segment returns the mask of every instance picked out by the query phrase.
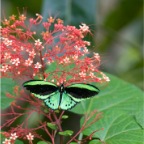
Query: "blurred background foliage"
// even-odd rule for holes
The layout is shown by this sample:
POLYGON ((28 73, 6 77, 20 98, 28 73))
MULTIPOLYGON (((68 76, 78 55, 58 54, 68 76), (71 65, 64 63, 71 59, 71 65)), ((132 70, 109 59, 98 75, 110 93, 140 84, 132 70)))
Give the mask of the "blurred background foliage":
POLYGON ((144 89, 143 84, 143 38, 143 0, 83 0, 1 0, 1 9, 2 17, 7 17, 13 14, 17 14, 19 10, 22 14, 25 10, 28 16, 35 16, 36 13, 40 13, 44 17, 45 21, 49 16, 55 16, 60 18, 64 20, 66 24, 71 24, 77 27, 83 22, 90 26, 94 35, 90 38, 88 38, 92 43, 91 51, 99 52, 102 58, 101 70, 108 72, 117 76, 127 81, 136 85, 142 89, 144 89))

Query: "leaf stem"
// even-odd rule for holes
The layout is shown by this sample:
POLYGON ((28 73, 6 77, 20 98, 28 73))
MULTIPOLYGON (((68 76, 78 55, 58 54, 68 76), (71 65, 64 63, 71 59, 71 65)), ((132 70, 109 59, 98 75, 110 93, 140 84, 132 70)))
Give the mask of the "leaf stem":
POLYGON ((78 144, 81 144, 81 141, 83 137, 83 135, 84 134, 80 133, 78 139, 79 140, 78 144))

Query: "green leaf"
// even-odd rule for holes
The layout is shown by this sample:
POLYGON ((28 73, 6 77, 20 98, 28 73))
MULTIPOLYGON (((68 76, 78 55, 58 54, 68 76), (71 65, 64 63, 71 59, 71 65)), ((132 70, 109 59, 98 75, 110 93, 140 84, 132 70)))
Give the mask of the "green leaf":
POLYGON ((97 140, 93 140, 88 143, 90 144, 98 144, 100 142, 97 140))
POLYGON ((125 112, 131 114, 135 114, 143 108, 144 99, 143 98, 143 93, 140 89, 133 85, 113 76, 109 74, 107 74, 111 80, 105 88, 101 88, 100 91, 99 95, 96 96, 90 99, 83 101, 76 106, 71 111, 76 113, 79 114, 83 114, 90 111, 97 109, 99 111, 115 110, 118 112, 125 112))
POLYGON ((60 135, 67 136, 71 136, 73 133, 74 132, 70 130, 66 130, 66 131, 59 132, 60 135))
POLYGON ((69 144, 79 144, 76 142, 72 142, 69 144))
MULTIPOLYGON (((2 143, 5 139, 4 135, 1 133, 0 134, 1 141, 2 143)), ((1 130, 1 132, 2 132, 2 131, 1 130)))
POLYGON ((36 144, 51 144, 53 143, 49 142, 40 141, 36 144))
MULTIPOLYGON (((99 129, 99 131, 94 134, 93 137, 94 138, 98 138, 102 141, 109 144, 134 144, 132 143, 138 144, 142 144, 143 140, 144 140, 143 133, 144 132, 141 128, 136 122, 134 117, 126 114, 114 111, 106 111, 108 112, 104 112, 104 114, 105 116, 94 124, 92 125, 83 132, 84 135, 89 135, 94 131, 99 129), (104 128, 103 129, 103 130, 100 129, 104 128)), ((98 143, 100 144, 100 142, 98 143)))
POLYGON ((16 144, 25 144, 20 140, 16 140, 15 143, 16 144))
POLYGON ((62 119, 66 119, 70 116, 67 115, 64 115, 63 114, 62 119))
POLYGON ((136 114, 136 120, 140 126, 144 129, 144 112, 142 110, 140 111, 136 114))
POLYGON ((57 125, 52 123, 47 123, 47 126, 53 130, 56 130, 57 129, 57 125))
POLYGON ((10 94, 14 93, 12 92, 14 87, 16 84, 12 79, 8 78, 2 78, 1 81, 1 108, 4 109, 10 106, 10 104, 13 100, 13 99, 6 97, 6 93, 9 92, 10 94))
MULTIPOLYGON (((107 74, 110 78, 110 82, 107 87, 101 90, 99 95, 95 97, 88 100, 84 101, 71 110, 72 111, 76 113, 83 114, 87 112, 90 112, 96 109, 101 112, 103 113, 103 117, 98 121, 90 127, 88 128, 84 131, 84 135, 90 135, 93 131, 97 130, 101 131, 95 133, 92 138, 99 138, 103 141, 109 144, 125 144, 123 143, 129 144, 133 144, 134 141, 135 143, 136 144, 141 144, 143 140, 142 136, 143 134, 142 125, 143 127, 143 121, 142 117, 143 117, 142 113, 144 113, 143 110, 143 102, 144 104, 143 96, 143 92, 139 89, 133 85, 123 81, 111 75, 107 74), (100 129, 104 128, 104 130, 100 130, 100 129), (141 112, 138 114, 139 111, 143 111, 141 112)), ((83 118, 81 121, 81 126, 83 123, 83 118)))

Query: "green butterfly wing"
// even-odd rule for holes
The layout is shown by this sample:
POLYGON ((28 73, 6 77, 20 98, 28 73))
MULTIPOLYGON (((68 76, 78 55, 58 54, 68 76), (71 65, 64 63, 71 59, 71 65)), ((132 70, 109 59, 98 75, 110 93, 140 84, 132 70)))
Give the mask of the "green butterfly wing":
POLYGON ((44 100, 44 102, 46 105, 47 106, 52 109, 54 110, 59 108, 60 96, 60 94, 58 90, 57 92, 56 92, 51 95, 47 97, 48 98, 44 100))
POLYGON ((72 99, 66 92, 63 92, 62 95, 60 106, 61 109, 66 110, 70 109, 76 105, 78 103, 72 99))
POLYGON ((42 85, 52 86, 57 87, 54 83, 48 82, 41 80, 29 80, 31 81, 27 81, 23 83, 24 88, 25 86, 29 86, 42 85))
POLYGON ((74 84, 73 84, 65 88, 65 90, 68 96, 72 98, 72 100, 76 101, 74 102, 79 102, 85 99, 91 98, 92 97, 98 94, 100 90, 96 87, 92 85, 88 84, 78 83, 74 84))
POLYGON ((58 88, 55 84, 48 82, 47 82, 40 80, 31 80, 26 82, 22 85, 28 90, 36 97, 43 100, 46 105, 47 106, 52 109, 58 109, 59 105, 60 98, 60 94, 58 90, 58 88))
POLYGON ((41 80, 29 80, 31 81, 26 81, 28 82, 23 83, 23 86, 33 94, 34 94, 34 96, 40 99, 45 99, 51 96, 52 94, 53 96, 58 89, 56 85, 52 83, 43 81, 41 80))

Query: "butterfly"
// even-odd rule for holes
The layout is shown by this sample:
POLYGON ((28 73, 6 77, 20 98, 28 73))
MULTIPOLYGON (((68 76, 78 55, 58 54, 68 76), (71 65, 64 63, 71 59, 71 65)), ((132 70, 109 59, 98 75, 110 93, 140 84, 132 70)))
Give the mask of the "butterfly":
POLYGON ((85 99, 90 98, 98 94, 100 90, 96 87, 92 85, 89 84, 79 83, 72 84, 66 87, 65 88, 63 83, 59 86, 55 85, 54 83, 48 82, 41 80, 31 80, 23 83, 23 86, 28 90, 36 97, 42 100, 48 108, 55 110, 58 109, 66 110, 70 109, 75 106, 78 102, 80 102, 85 99))

